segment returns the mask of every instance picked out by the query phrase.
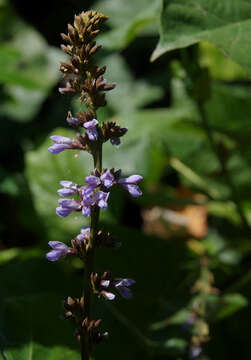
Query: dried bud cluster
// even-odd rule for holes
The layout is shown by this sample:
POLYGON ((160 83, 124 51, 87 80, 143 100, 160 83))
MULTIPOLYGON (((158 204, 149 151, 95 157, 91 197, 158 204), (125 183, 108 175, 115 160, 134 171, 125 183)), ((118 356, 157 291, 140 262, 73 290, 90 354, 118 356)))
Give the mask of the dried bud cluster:
POLYGON ((60 93, 79 93, 87 106, 94 110, 106 104, 104 91, 112 90, 117 85, 114 83, 106 83, 103 77, 106 69, 105 67, 99 67, 93 64, 91 58, 102 46, 97 45, 94 39, 98 34, 100 30, 98 28, 107 18, 106 16, 96 11, 86 11, 75 17, 74 26, 68 24, 68 34, 60 34, 67 45, 61 45, 62 50, 72 58, 69 61, 60 63, 60 71, 63 72, 66 83, 66 88, 61 88, 60 93))

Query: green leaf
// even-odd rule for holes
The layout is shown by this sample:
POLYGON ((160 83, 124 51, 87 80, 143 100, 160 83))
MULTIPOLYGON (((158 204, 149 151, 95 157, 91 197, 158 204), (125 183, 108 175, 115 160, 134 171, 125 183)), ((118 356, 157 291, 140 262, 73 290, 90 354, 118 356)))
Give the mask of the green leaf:
POLYGON ((251 2, 244 0, 222 0, 220 3, 214 0, 163 0, 163 6, 161 18, 160 41, 152 56, 152 60, 156 59, 167 51, 183 48, 204 40, 214 44, 222 50, 226 56, 231 58, 249 72, 251 72, 251 56, 250 45, 251 23, 251 2))
POLYGON ((235 294, 229 294, 223 295, 222 302, 223 300, 223 307, 221 311, 219 311, 218 316, 219 319, 223 319, 223 318, 231 316, 233 314, 248 305, 248 300, 242 295, 237 293, 235 294))
POLYGON ((128 2, 121 0, 112 1, 106 0, 102 0, 95 4, 95 8, 109 16, 109 23, 112 27, 112 29, 99 37, 99 40, 105 48, 115 50, 122 49, 129 45, 130 42, 133 41, 136 36, 143 34, 152 35, 157 33, 157 26, 159 18, 160 8, 160 0, 150 1, 152 0, 140 0, 133 2, 128 2))
POLYGON ((70 327, 66 325, 62 327, 60 319, 55 316, 58 312, 56 300, 59 300, 53 293, 45 295, 35 295, 27 297, 15 297, 7 298, 1 308, 1 323, 0 327, 1 333, 0 338, 3 360, 41 360, 45 359, 50 360, 78 360, 80 355, 77 349, 73 347, 74 340, 71 341, 71 332, 70 327))

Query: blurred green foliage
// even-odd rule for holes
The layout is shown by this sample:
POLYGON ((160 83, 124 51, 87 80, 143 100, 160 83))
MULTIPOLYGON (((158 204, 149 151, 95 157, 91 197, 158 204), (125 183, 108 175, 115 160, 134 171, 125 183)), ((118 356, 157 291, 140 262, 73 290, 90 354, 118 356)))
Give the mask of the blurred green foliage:
MULTIPOLYGON (((103 329, 109 332, 110 340, 97 348, 96 359, 136 359, 140 358, 165 359, 187 359, 193 331, 185 332, 183 328, 197 304, 204 304, 202 325, 208 324, 210 340, 204 344, 200 359, 237 359, 242 351, 242 359, 250 359, 249 332, 250 302, 251 213, 250 84, 251 47, 251 1, 177 0, 131 1, 102 0, 88 4, 110 16, 106 30, 97 40, 105 47, 97 62, 107 65, 107 80, 117 82, 117 88, 108 95, 108 106, 98 113, 99 121, 114 120, 129 129, 118 150, 107 143, 104 147, 104 167, 122 168, 124 175, 139 173, 144 176, 144 196, 136 202, 119 189, 111 195, 109 211, 102 213, 102 227, 114 234, 123 245, 119 251, 101 251, 97 254, 96 269, 108 269, 118 276, 127 276, 136 279, 133 301, 116 300, 114 304, 95 304, 95 317, 103 319, 103 329), (201 285, 203 271, 202 260, 207 257, 209 273, 214 275, 208 283, 215 292, 191 291, 195 283, 201 285)), ((59 180, 68 180, 81 183, 92 167, 89 155, 70 151, 54 156, 47 152, 52 133, 72 137, 65 120, 68 109, 75 113, 81 105, 71 96, 61 96, 57 90, 60 78, 58 64, 65 56, 48 38, 48 26, 29 25, 16 3, 1 0, 0 5, 0 138, 0 188, 1 206, 0 271, 1 285, 0 358, 7 360, 45 359, 54 360, 74 360, 79 358, 77 341, 73 338, 73 325, 59 320, 61 300, 69 295, 80 296, 83 267, 73 259, 51 265, 44 258, 49 240, 64 241, 69 244, 85 220, 80 216, 72 215, 64 220, 55 215, 59 180)), ((63 32, 66 27, 65 16, 52 9, 54 24, 49 30, 53 34, 57 25, 63 32)), ((74 6, 82 7, 82 2, 72 2, 72 13, 76 12, 74 6)), ((73 20, 68 13, 68 23, 73 20)))

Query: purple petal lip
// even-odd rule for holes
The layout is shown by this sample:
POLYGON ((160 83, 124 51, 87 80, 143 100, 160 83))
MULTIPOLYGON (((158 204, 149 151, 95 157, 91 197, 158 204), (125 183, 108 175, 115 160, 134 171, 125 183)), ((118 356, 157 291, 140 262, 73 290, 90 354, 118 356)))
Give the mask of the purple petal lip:
POLYGON ((93 141, 97 140, 98 136, 98 132, 97 132, 96 128, 92 128, 94 129, 89 129, 87 130, 87 134, 90 140, 93 141))
POLYGON ((95 127, 98 123, 99 122, 95 119, 92 120, 84 123, 84 127, 87 129, 91 129, 95 128, 95 127))
POLYGON ((101 176, 100 180, 101 179, 104 184, 104 185, 106 188, 110 188, 113 185, 114 177, 110 171, 108 170, 101 176))
POLYGON ((62 144, 56 143, 54 144, 48 148, 48 151, 53 154, 57 154, 65 150, 70 148, 70 145, 66 144, 62 144))
POLYGON ((55 143, 60 144, 67 144, 71 145, 72 144, 72 140, 68 138, 63 136, 54 135, 49 138, 55 142, 55 143))
POLYGON ((136 197, 138 197, 142 195, 142 192, 138 186, 134 184, 124 184, 126 183, 122 184, 122 187, 126 189, 131 195, 131 196, 136 197))

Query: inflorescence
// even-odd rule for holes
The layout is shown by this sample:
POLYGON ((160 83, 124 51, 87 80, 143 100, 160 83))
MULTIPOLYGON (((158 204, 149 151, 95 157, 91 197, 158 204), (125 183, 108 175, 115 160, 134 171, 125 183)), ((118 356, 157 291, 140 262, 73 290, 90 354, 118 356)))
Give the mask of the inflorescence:
POLYGON ((55 261, 68 256, 77 256, 85 262, 84 284, 83 295, 80 299, 69 298, 63 303, 66 310, 65 318, 74 318, 76 323, 76 336, 81 344, 82 359, 88 360, 94 344, 102 341, 107 338, 108 332, 102 333, 98 330, 101 320, 91 320, 91 293, 108 300, 114 300, 116 292, 126 299, 133 297, 130 288, 136 281, 126 278, 113 278, 111 272, 95 273, 93 267, 94 249, 100 247, 117 248, 121 245, 110 233, 104 232, 98 228, 100 210, 106 210, 108 206, 109 195, 113 187, 119 186, 127 190, 131 196, 136 198, 142 194, 138 184, 143 178, 139 175, 132 175, 128 177, 122 177, 121 170, 107 169, 102 169, 102 144, 109 141, 116 146, 120 144, 120 138, 127 132, 127 128, 122 128, 114 122, 98 123, 96 109, 106 105, 105 92, 115 88, 116 83, 107 83, 103 76, 107 68, 96 66, 93 62, 93 55, 102 47, 93 40, 99 33, 99 26, 108 18, 97 11, 86 11, 75 17, 74 26, 68 25, 68 34, 60 34, 67 45, 61 45, 62 50, 71 57, 69 61, 61 63, 60 70, 64 74, 65 87, 59 88, 60 94, 78 94, 87 107, 87 111, 78 113, 74 117, 69 111, 66 121, 73 128, 78 130, 74 139, 57 135, 50 136, 53 143, 48 149, 51 154, 58 154, 68 149, 87 151, 92 155, 94 162, 94 169, 85 179, 85 184, 80 185, 68 180, 60 181, 61 188, 57 191, 60 196, 59 205, 56 209, 56 214, 63 218, 76 211, 81 213, 85 217, 91 217, 90 226, 82 226, 80 232, 71 242, 71 247, 59 241, 49 241, 50 250, 45 257, 50 261, 55 261))

